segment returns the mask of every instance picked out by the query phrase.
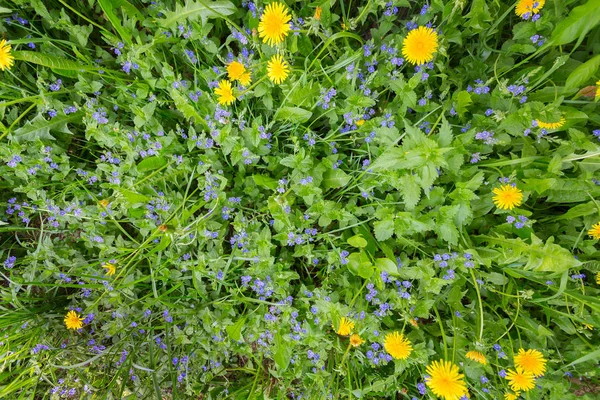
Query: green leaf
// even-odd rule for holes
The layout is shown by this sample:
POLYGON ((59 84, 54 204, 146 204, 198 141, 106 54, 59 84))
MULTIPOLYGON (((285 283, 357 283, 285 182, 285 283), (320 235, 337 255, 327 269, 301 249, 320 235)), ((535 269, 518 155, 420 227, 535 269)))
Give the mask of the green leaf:
POLYGON ((104 12, 107 18, 118 33, 122 40, 126 42, 131 45, 132 43, 131 37, 131 33, 126 30, 123 26, 119 18, 114 11, 118 9, 123 2, 129 4, 129 8, 136 9, 125 0, 98 0, 98 3, 104 12))
POLYGON ((556 183, 556 179, 552 178, 541 179, 531 178, 529 179, 524 179, 524 181, 527 185, 527 190, 533 190, 539 194, 543 193, 553 187, 556 183))
POLYGON ((322 185, 325 190, 339 188, 345 186, 350 180, 352 178, 343 171, 339 169, 331 169, 325 172, 323 176, 322 185))
POLYGON ((298 107, 291 107, 287 106, 279 109, 275 115, 275 119, 284 121, 288 120, 293 123, 302 123, 308 121, 312 115, 312 112, 298 107))
POLYGON ((347 243, 356 248, 363 248, 367 246, 367 240, 366 240, 360 235, 355 235, 347 240, 347 243))
POLYGON ((358 267, 358 276, 362 277, 364 279, 368 279, 373 275, 374 271, 374 269, 372 263, 368 262, 361 262, 358 267))
POLYGON ((583 85, 589 80, 593 77, 596 72, 600 67, 600 55, 597 55, 584 63, 578 66, 569 76, 566 81, 565 88, 578 88, 583 85))
POLYGON ((399 163, 403 160, 404 155, 401 149, 397 147, 390 147, 381 154, 375 161, 372 165, 371 169, 374 171, 383 170, 394 170, 399 163))
POLYGON ((391 275, 398 275, 398 268, 396 263, 388 258, 379 258, 375 260, 375 265, 379 270, 380 272, 384 272, 384 271, 391 275))
POLYGON ((565 214, 557 216, 553 216, 551 217, 553 221, 568 219, 568 220, 583 216, 584 216, 596 213, 597 209, 594 202, 590 201, 590 202, 582 204, 575 206, 568 210, 565 214))
POLYGON ((144 159, 138 165, 137 163, 137 168, 138 172, 142 172, 154 170, 159 169, 165 166, 168 162, 165 157, 156 156, 152 156, 144 159))
POLYGON ((171 244, 171 238, 167 235, 163 235, 160 240, 159 244, 154 247, 148 252, 147 256, 149 256, 164 250, 171 244))
POLYGON ((443 206, 439 209, 436 217, 436 221, 435 230, 442 239, 455 246, 458 242, 458 230, 455 223, 453 218, 457 213, 459 211, 459 207, 455 205, 451 206, 443 206))
POLYGON ((368 97, 361 95, 356 94, 351 96, 350 95, 347 100, 349 104, 353 106, 362 108, 371 107, 376 104, 375 100, 374 100, 369 97, 368 97))
POLYGON ((556 25, 546 46, 557 46, 566 44, 576 39, 582 39, 588 31, 595 27, 600 21, 599 5, 597 0, 589 0, 586 4, 573 8, 566 19, 564 19, 556 25))
POLYGON ((438 135, 438 142, 440 146, 445 147, 449 146, 452 142, 453 138, 452 130, 450 125, 448 121, 447 121, 445 117, 442 117, 442 122, 438 135))
POLYGON ((170 28, 186 20, 195 20, 199 18, 201 19, 203 26, 208 19, 222 18, 232 14, 236 11, 236 6, 232 3, 228 1, 218 1, 198 0, 196 1, 186 0, 185 6, 177 5, 174 11, 168 11, 164 13, 165 17, 160 23, 166 28, 170 28))
POLYGON ((180 92, 175 89, 171 89, 169 92, 171 97, 173 100, 176 107, 179 111, 183 113, 184 117, 188 119, 193 119, 196 123, 200 122, 204 124, 206 123, 202 117, 198 113, 195 108, 186 97, 183 96, 180 92))
POLYGON ((504 285, 508 283, 509 281, 507 277, 502 274, 495 272, 491 272, 485 275, 488 281, 496 285, 504 285))
POLYGON ((359 253, 352 253, 347 257, 348 263, 346 264, 349 271, 351 273, 356 276, 357 274, 358 276, 358 269, 361 262, 361 254, 359 253))
POLYGON ((412 310, 412 315, 413 315, 420 318, 428 318, 429 316, 430 311, 435 303, 435 300, 431 299, 425 299, 427 300, 422 300, 418 301, 414 308, 413 312, 412 310))
POLYGON ((29 62, 54 69, 76 71, 89 70, 96 70, 97 68, 79 64, 73 61, 55 56, 39 52, 21 51, 15 51, 11 53, 15 60, 29 62))
POLYGON ((456 110, 459 116, 461 117, 466 113, 467 109, 472 103, 471 96, 469 92, 463 90, 458 93, 456 97, 456 110))
POLYGON ((393 235, 394 231, 394 220, 391 216, 390 218, 380 221, 374 222, 374 234, 378 241, 384 241, 388 239, 393 235))
POLYGON ((120 189, 119 192, 126 198, 129 203, 133 204, 140 203, 144 203, 149 202, 150 198, 144 195, 125 189, 120 189))
POLYGON ((400 179, 400 191, 404 201, 407 210, 413 210, 419 202, 421 194, 421 190, 418 184, 417 184, 415 176, 411 174, 412 175, 403 175, 400 179))
POLYGON ((256 185, 260 186, 265 187, 272 190, 276 190, 278 186, 278 182, 277 180, 266 175, 252 175, 252 177, 256 185))
POLYGON ((362 251, 358 253, 352 253, 347 257, 348 261, 347 266, 349 272, 356 276, 359 276, 367 280, 374 273, 373 265, 370 261, 369 256, 364 252, 362 251))
POLYGON ((523 263, 523 269, 534 271, 541 271, 561 273, 572 268, 575 268, 581 265, 580 261, 576 259, 570 251, 554 243, 554 237, 551 237, 544 243, 532 233, 531 236, 531 245, 519 238, 515 239, 508 239, 500 237, 481 236, 477 238, 483 240, 490 244, 498 245, 503 249, 501 263, 506 264, 517 262, 523 263))
POLYGON ((288 343, 284 340, 284 336, 278 331, 275 336, 275 341, 273 354, 273 358, 277 365, 280 370, 285 371, 289 365, 291 357, 292 350, 288 343))
POLYGON ((232 340, 236 341, 236 342, 241 340, 241 332, 247 318, 243 317, 242 316, 235 324, 227 326, 225 329, 226 329, 227 333, 232 340))
POLYGON ((66 123, 81 119, 82 114, 78 112, 70 115, 57 116, 47 121, 43 116, 39 115, 27 122, 20 128, 14 131, 11 135, 12 140, 18 142, 42 140, 56 140, 50 133, 50 131, 56 131, 69 134, 71 134, 66 123))
POLYGON ((568 367, 579 364, 585 362, 591 361, 593 360, 595 364, 600 358, 600 349, 597 349, 575 360, 566 366, 567 367, 568 367))

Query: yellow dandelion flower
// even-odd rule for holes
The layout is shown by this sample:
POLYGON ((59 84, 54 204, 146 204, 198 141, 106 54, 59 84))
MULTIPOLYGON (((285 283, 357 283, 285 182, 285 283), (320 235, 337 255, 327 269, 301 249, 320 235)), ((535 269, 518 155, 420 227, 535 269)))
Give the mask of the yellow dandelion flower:
POLYGON ((444 399, 445 400, 457 400, 461 397, 468 394, 468 391, 464 379, 464 375, 459 372, 459 368, 450 361, 441 360, 432 362, 426 369, 426 374, 428 375, 425 379, 426 384, 435 395, 444 399))
POLYGON ((243 86, 248 87, 251 83, 251 74, 249 71, 245 73, 239 78, 239 81, 243 86))
POLYGON ((241 63, 237 61, 234 61, 229 64, 228 64, 226 68, 227 70, 229 79, 232 81, 240 79, 242 76, 246 71, 245 66, 241 63))
POLYGON ((526 372, 531 372, 535 377, 542 376, 545 372, 545 365, 547 361, 544 357, 542 353, 535 349, 525 350, 521 348, 518 352, 514 357, 514 363, 516 367, 520 367, 526 372))
POLYGON ((106 275, 107 275, 111 276, 115 274, 116 270, 116 268, 114 264, 110 263, 105 263, 103 266, 104 269, 106 269, 106 275))
POLYGON ((467 358, 474 361, 484 365, 487 365, 487 360, 484 354, 480 352, 476 351, 470 351, 466 353, 466 358, 467 358))
POLYGON ((361 345, 364 341, 358 334, 354 334, 350 336, 350 343, 353 347, 357 347, 361 345))
POLYGON ((505 379, 509 380, 509 385, 513 391, 517 392, 524 391, 528 391, 534 388, 535 384, 534 375, 530 372, 524 371, 521 367, 517 367, 513 370, 509 369, 505 379))
POLYGON ((82 328, 83 324, 83 318, 80 317, 76 312, 71 310, 67 314, 64 318, 64 322, 67 328, 67 329, 71 329, 76 330, 82 328))
POLYGON ((600 222, 599 222, 595 224, 594 224, 588 232, 588 235, 597 240, 600 240, 600 222))
POLYGON ((292 19, 283 3, 274 2, 266 6, 263 15, 261 16, 258 28, 259 37, 263 39, 263 42, 267 43, 271 46, 281 43, 289 33, 290 29, 289 21, 292 19))
POLYGON ((421 26, 421 27, 410 31, 405 39, 404 39, 402 47, 402 53, 406 60, 413 64, 419 65, 431 61, 435 52, 437 51, 439 45, 438 42, 438 34, 431 28, 421 26))
POLYGON ((504 396, 504 400, 517 400, 520 394, 519 392, 515 393, 506 392, 504 396))
POLYGON ((360 119, 356 121, 356 125, 359 127, 363 125, 365 122, 365 120, 364 119, 360 119))
POLYGON ((413 349, 409 340, 401 333, 393 332, 394 333, 387 334, 384 340, 384 347, 387 352, 395 359, 399 359, 403 360, 407 359, 410 355, 413 349))
MULTIPOLYGON (((346 336, 350 335, 355 326, 354 322, 345 317, 341 318, 339 323, 339 327, 336 331, 337 334, 342 336, 346 336)), ((335 328, 332 324, 332 327, 335 331, 335 328)))
POLYGON ((507 209, 511 210, 515 207, 521 205, 523 199, 523 195, 521 190, 509 184, 505 184, 498 188, 493 189, 494 196, 493 197, 493 201, 496 206, 501 209, 507 209))
POLYGON ((515 13, 520 17, 528 13, 530 17, 533 14, 537 14, 543 7, 545 3, 545 0, 519 0, 515 8, 515 13))
POLYGON ((316 20, 320 20, 321 19, 322 7, 317 6, 315 12, 314 17, 316 20))
POLYGON ((12 48, 11 45, 6 42, 6 40, 0 40, 0 70, 4 71, 6 69, 10 69, 14 62, 14 57, 10 53, 12 48))
POLYGON ((536 119, 537 124, 539 128, 548 129, 556 129, 560 128, 564 125, 566 121, 564 117, 561 117, 559 121, 555 122, 546 122, 536 119))
POLYGON ((229 105, 233 103, 236 99, 233 93, 231 82, 227 80, 221 80, 219 83, 217 88, 215 88, 214 93, 218 96, 218 100, 219 104, 224 105, 229 105))
POLYGON ((268 63, 267 68, 268 76, 270 80, 276 84, 280 84, 286 79, 289 74, 289 67, 286 61, 282 57, 281 55, 274 55, 268 63))

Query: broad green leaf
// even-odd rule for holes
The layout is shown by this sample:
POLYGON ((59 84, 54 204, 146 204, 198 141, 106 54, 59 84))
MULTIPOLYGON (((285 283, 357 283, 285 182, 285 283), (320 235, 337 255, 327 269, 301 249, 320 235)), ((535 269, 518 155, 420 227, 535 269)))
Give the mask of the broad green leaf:
POLYGON ((581 38, 590 30, 596 26, 600 21, 600 5, 598 0, 589 0, 586 4, 573 8, 570 12, 567 18, 562 20, 556 25, 546 46, 557 46, 566 44, 576 39, 581 38))
POLYGON ((347 240, 347 243, 356 248, 363 248, 367 246, 367 240, 366 240, 360 235, 356 235, 351 237, 347 240))
POLYGON ((411 174, 407 175, 403 175, 400 179, 400 192, 402 196, 407 210, 413 210, 418 203, 420 199, 421 194, 421 190, 418 184, 417 184, 415 176, 411 174))
POLYGON ((273 358, 277 365, 280 370, 285 371, 289 365, 291 357, 292 349, 290 345, 285 341, 284 336, 279 331, 275 335, 275 340, 273 354, 273 358))
POLYGON ((452 129, 449 123, 445 117, 442 117, 442 122, 438 135, 438 142, 440 146, 445 147, 450 146, 451 143, 453 138, 452 129))
POLYGON ((347 257, 348 263, 346 264, 349 271, 351 273, 356 276, 357 274, 358 276, 358 269, 361 262, 361 254, 359 253, 352 253, 347 257))
POLYGON ((23 51, 15 51, 11 53, 15 60, 30 62, 39 65, 55 69, 62 70, 80 71, 87 70, 95 70, 98 68, 86 65, 82 65, 67 59, 39 52, 23 51))
POLYGON ((561 273, 572 268, 575 268, 581 265, 580 261, 576 259, 570 251, 554 243, 554 237, 551 237, 544 243, 532 233, 531 238, 531 245, 519 238, 515 239, 509 239, 501 237, 480 236, 478 239, 483 240, 489 244, 500 246, 502 250, 500 262, 505 265, 517 262, 522 263, 524 270, 554 272, 561 273))
MULTIPOLYGON (((131 33, 126 30, 123 26, 120 19, 114 12, 120 7, 116 4, 124 2, 127 3, 126 0, 98 0, 98 3, 104 12, 107 18, 118 33, 122 40, 131 45, 132 43, 131 37, 131 33)), ((134 8, 136 7, 129 5, 134 8)))
POLYGON ((507 278, 502 274, 495 272, 491 272, 486 274, 485 275, 486 279, 490 282, 496 285, 504 285, 508 282, 508 278, 507 278))
POLYGON ((68 115, 57 116, 47 121, 43 116, 39 115, 27 122, 20 128, 14 131, 11 135, 12 139, 17 142, 44 140, 56 140, 50 133, 50 131, 56 131, 69 134, 73 134, 68 129, 67 123, 80 120, 83 114, 79 112, 68 115))
POLYGON ((164 167, 168 162, 165 157, 156 156, 152 156, 144 159, 138 165, 137 163, 137 168, 138 172, 142 172, 155 170, 164 167))
POLYGON ((362 251, 358 253, 351 253, 348 257, 348 261, 347 268, 353 275, 362 277, 367 280, 374 272, 373 265, 370 260, 368 255, 362 251))
POLYGON ((192 119, 197 123, 201 123, 206 124, 203 118, 198 113, 195 108, 188 99, 181 94, 178 90, 172 88, 169 93, 174 102, 177 109, 182 112, 185 118, 192 119))
POLYGON ((353 106, 362 108, 371 107, 376 104, 375 100, 374 100, 369 97, 364 96, 362 95, 356 94, 351 96, 347 99, 348 103, 352 105, 353 106))
POLYGON ((583 85, 591 79, 600 67, 600 55, 597 55, 584 63, 578 66, 569 76, 566 81, 565 88, 578 88, 583 85))
POLYGON ((412 312, 412 316, 413 315, 420 318, 428 318, 429 316, 430 311, 435 303, 435 299, 428 299, 424 300, 419 300, 415 306, 412 312))
POLYGON ((165 17, 160 24, 166 28, 171 28, 187 20, 197 20, 199 17, 204 25, 208 19, 222 18, 232 14, 236 11, 236 6, 232 3, 228 1, 220 1, 198 0, 194 1, 190 0, 186 0, 184 7, 178 3, 174 11, 167 11, 164 13, 165 17))
POLYGON ((577 205, 569 209, 565 214, 557 216, 552 216, 552 220, 555 221, 567 219, 571 219, 596 213, 597 209, 595 202, 590 201, 590 202, 582 204, 577 205))
POLYGON ((302 123, 308 121, 312 115, 312 112, 299 107, 291 107, 287 106, 279 109, 275 116, 276 119, 284 121, 288 120, 293 123, 302 123))
POLYGON ((110 0, 114 7, 118 7, 122 8, 126 15, 133 18, 137 19, 139 21, 143 20, 143 16, 137 8, 126 0, 110 0))
POLYGON ((554 186, 556 182, 556 179, 552 178, 541 179, 533 178, 528 179, 524 179, 524 181, 527 185, 527 189, 532 190, 539 194, 543 193, 554 186))
POLYGON ((277 180, 266 175, 252 175, 252 177, 256 185, 268 188, 269 189, 274 190, 278 187, 278 183, 277 180))
POLYGON ((393 236, 394 230, 394 221, 392 217, 374 223, 374 234, 378 241, 384 241, 388 239, 393 236))
POLYGON ((579 364, 584 362, 593 361, 594 361, 595 364, 599 359, 600 361, 600 349, 597 349, 581 357, 580 357, 572 362, 566 367, 568 367, 579 364))
POLYGON ((160 242, 148 252, 147 256, 149 256, 155 254, 164 250, 171 244, 171 239, 169 235, 163 235, 161 238, 160 242))
POLYGON ((227 333, 232 340, 237 341, 235 342, 240 341, 241 337, 241 332, 245 323, 246 319, 245 317, 241 317, 235 324, 227 326, 225 329, 226 329, 227 333))
POLYGON ((126 189, 120 189, 119 192, 126 198, 128 202, 132 204, 139 203, 144 203, 149 201, 150 199, 149 197, 126 189))
POLYGON ((358 269, 358 276, 362 277, 364 279, 369 279, 373 274, 375 272, 372 263, 368 262, 363 262, 359 264, 358 269))
POLYGON ((466 112, 468 107, 472 104, 471 96, 469 92, 463 90, 463 91, 458 92, 456 96, 456 111, 461 118, 466 112))
POLYGON ((345 186, 350 180, 352 178, 343 171, 339 169, 331 169, 325 172, 323 176, 322 185, 325 190, 339 188, 345 186))
POLYGON ((395 147, 391 147, 384 151, 375 161, 372 165, 371 169, 374 171, 383 170, 392 170, 396 169, 397 165, 403 160, 404 155, 402 149, 395 147))
POLYGON ((375 260, 375 265, 379 270, 380 272, 384 272, 384 271, 391 275, 398 275, 398 268, 396 263, 388 258, 379 258, 375 260))

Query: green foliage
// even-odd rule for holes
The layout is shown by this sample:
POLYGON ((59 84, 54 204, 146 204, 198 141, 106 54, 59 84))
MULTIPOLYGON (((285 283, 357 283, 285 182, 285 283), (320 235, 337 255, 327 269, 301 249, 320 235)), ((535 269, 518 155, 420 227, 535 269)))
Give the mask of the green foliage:
POLYGON ((1 341, 0 398, 5 399, 347 399, 436 399, 426 382, 426 367, 440 358, 454 363, 464 375, 470 398, 499 399, 511 391, 502 371, 515 368, 514 355, 521 349, 537 349, 548 360, 545 375, 535 378, 535 389, 521 392, 521 399, 592 399, 599 384, 600 274, 599 228, 600 216, 600 19, 598 1, 546 2, 537 15, 517 16, 514 2, 433 0, 425 5, 407 1, 285 2, 292 22, 281 43, 270 47, 259 35, 260 16, 269 2, 191 1, 177 2, 0 0, 0 37, 9 41, 14 64, 0 72, 0 247, 1 341), (429 63, 414 66, 402 46, 416 26, 430 26, 438 32, 438 46, 429 63), (391 332, 403 333, 413 349, 407 360, 395 360, 384 343, 391 332), (498 208, 493 189, 513 184, 524 197, 509 208, 498 208), (281 54, 290 71, 279 85, 270 80, 272 56, 281 54), (252 81, 244 87, 227 66, 240 61, 252 81), (235 100, 226 106, 215 88, 230 79, 235 100), (81 330, 68 330, 63 319, 71 309, 83 319, 81 330), (484 366, 466 357, 468 351, 480 351, 488 361, 484 366))

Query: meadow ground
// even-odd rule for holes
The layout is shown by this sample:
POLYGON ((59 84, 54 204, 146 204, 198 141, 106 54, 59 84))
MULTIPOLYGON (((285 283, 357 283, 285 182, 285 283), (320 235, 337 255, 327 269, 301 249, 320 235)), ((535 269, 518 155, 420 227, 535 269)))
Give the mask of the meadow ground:
POLYGON ((395 399, 599 399, 600 257, 600 0, 433 0, 425 2, 402 0, 151 1, 143 0, 0 0, 0 399, 395 399))

